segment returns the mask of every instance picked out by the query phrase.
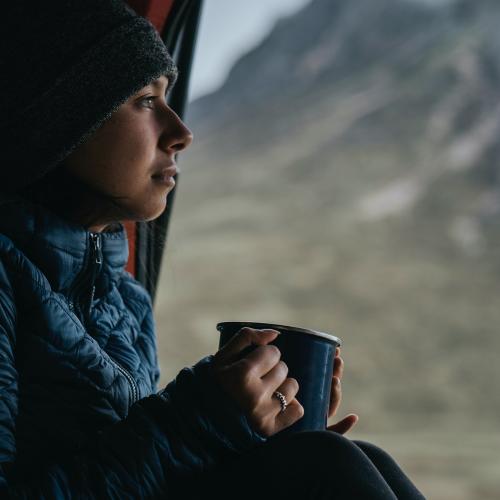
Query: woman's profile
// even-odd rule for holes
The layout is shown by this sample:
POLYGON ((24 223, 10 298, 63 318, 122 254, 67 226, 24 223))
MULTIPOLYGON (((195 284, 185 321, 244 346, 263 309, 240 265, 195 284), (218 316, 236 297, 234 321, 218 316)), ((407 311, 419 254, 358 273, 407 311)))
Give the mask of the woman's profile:
MULTIPOLYGON (((154 27, 120 0, 52 0, 48 2, 11 2, 4 10, 2 36, 2 160, 0 184, 0 498, 191 499, 213 495, 217 498, 411 499, 424 498, 389 455, 372 444, 349 440, 343 436, 356 422, 357 415, 349 415, 325 431, 309 431, 282 438, 278 433, 303 417, 303 407, 295 397, 299 389, 275 347, 268 345, 276 336, 276 331, 244 329, 219 351, 182 370, 167 386, 160 389, 155 326, 150 296, 126 269, 128 243, 123 221, 152 221, 164 211, 177 174, 176 157, 193 142, 193 135, 164 99, 176 81, 177 69, 154 27), (236 358, 250 343, 259 347, 240 360, 236 358)), ((330 411, 332 417, 340 404, 343 361, 336 352, 330 411)))

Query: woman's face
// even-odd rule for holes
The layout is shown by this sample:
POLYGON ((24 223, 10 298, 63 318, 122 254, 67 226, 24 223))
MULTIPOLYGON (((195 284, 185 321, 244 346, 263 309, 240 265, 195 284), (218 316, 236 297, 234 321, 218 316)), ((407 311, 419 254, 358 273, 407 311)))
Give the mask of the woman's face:
POLYGON ((97 199, 114 201, 104 208, 96 206, 96 213, 102 208, 102 219, 95 223, 88 229, 99 232, 110 223, 125 220, 150 220, 159 216, 166 207, 168 194, 173 188, 176 182, 170 177, 176 174, 175 154, 183 150, 191 144, 193 138, 191 132, 165 101, 165 93, 168 83, 167 77, 163 76, 128 99, 90 138, 71 153, 64 162, 64 166, 80 181, 100 195, 97 199))

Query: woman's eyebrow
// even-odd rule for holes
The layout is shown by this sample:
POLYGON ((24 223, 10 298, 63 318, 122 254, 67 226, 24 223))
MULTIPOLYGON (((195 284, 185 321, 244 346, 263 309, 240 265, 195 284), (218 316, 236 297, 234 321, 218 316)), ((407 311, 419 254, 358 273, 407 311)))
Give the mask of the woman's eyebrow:
MULTIPOLYGON (((162 81, 158 79, 153 81, 152 81, 150 85, 159 89, 163 86, 162 81)), ((166 83, 165 88, 168 88, 169 83, 168 79, 165 79, 166 83)))

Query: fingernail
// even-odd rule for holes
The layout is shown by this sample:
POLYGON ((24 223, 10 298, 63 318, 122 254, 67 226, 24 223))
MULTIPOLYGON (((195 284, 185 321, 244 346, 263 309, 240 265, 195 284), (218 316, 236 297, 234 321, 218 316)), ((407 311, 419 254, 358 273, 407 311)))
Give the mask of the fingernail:
POLYGON ((282 333, 278 331, 273 329, 264 329, 260 331, 266 332, 270 332, 280 334, 282 333))

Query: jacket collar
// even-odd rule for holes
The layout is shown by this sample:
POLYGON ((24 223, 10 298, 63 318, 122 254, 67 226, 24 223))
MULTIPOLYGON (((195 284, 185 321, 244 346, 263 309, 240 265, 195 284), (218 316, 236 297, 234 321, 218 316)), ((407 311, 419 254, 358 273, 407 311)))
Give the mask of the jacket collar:
MULTIPOLYGON (((76 280, 80 280, 82 275, 91 264, 90 260, 92 251, 92 233, 82 226, 66 220, 44 207, 30 202, 17 196, 0 195, 0 232, 11 239, 14 243, 46 276, 53 290, 66 294, 74 287, 76 280)), ((128 244, 126 232, 123 225, 119 224, 116 231, 98 233, 101 244, 102 260, 99 274, 95 282, 97 296, 105 292, 118 278, 128 260, 128 244)))

